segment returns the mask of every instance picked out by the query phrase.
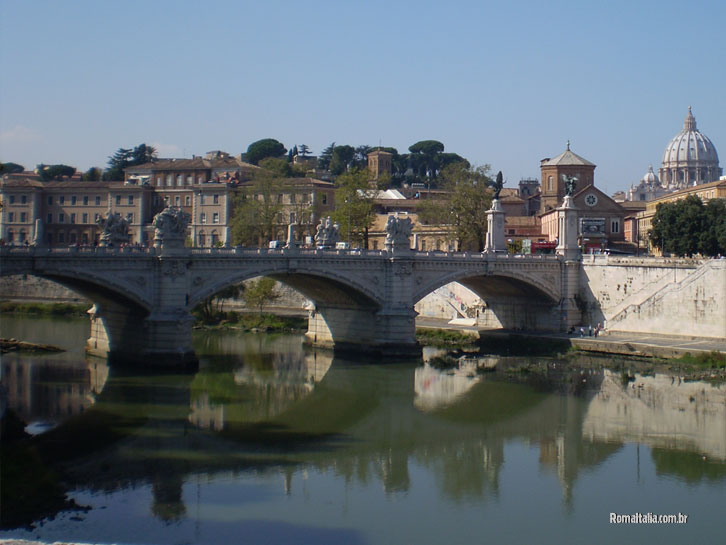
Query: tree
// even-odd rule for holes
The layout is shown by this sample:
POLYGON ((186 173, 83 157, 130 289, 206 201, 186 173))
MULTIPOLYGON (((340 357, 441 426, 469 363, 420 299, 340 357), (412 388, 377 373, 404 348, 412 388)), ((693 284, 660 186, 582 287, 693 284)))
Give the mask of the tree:
POLYGON ((233 243, 249 246, 259 246, 277 238, 277 217, 283 209, 281 198, 283 191, 282 180, 271 172, 264 171, 255 177, 251 185, 243 187, 235 198, 234 212, 231 221, 231 231, 233 243))
POLYGON ((263 307, 277 299, 279 296, 275 291, 276 282, 273 278, 264 277, 248 282, 245 287, 243 295, 246 305, 251 308, 257 308, 259 313, 262 314, 263 307))
POLYGON ((318 168, 322 170, 327 170, 329 169, 333 154, 333 151, 335 147, 335 142, 333 142, 323 150, 318 158, 318 168))
POLYGON ((109 168, 104 172, 103 179, 108 181, 115 180, 122 180, 124 175, 123 171, 130 165, 133 158, 133 149, 120 148, 110 157, 108 162, 109 168))
POLYGON ((305 157, 311 154, 311 151, 309 147, 305 144, 300 144, 298 152, 300 156, 305 157))
POLYGON ((0 163, 0 173, 5 174, 9 174, 20 173, 24 172, 25 168, 22 165, 11 162, 4 163, 0 163))
POLYGON ((60 180, 64 178, 69 178, 75 174, 76 168, 61 164, 51 165, 39 164, 36 168, 37 173, 43 181, 60 180))
POLYGON ((82 181, 101 181, 103 173, 102 170, 96 167, 90 167, 82 176, 82 181))
POLYGON ((142 143, 134 148, 131 153, 131 159, 130 166, 134 166, 143 164, 151 162, 157 157, 157 153, 155 148, 142 143))
POLYGON ((195 309, 199 314, 202 321, 209 323, 218 319, 223 312, 224 301, 228 299, 238 299, 242 291, 241 285, 237 284, 233 284, 208 297, 201 302, 195 309))
POLYGON ((456 240, 458 248, 484 251, 487 228, 487 212, 491 206, 492 193, 489 187, 492 181, 489 175, 490 169, 489 165, 473 167, 464 162, 447 165, 440 174, 440 185, 446 190, 444 199, 422 201, 419 211, 419 218, 423 223, 449 225, 451 240, 456 240))
POLYGON ((427 178, 431 182, 435 181, 437 177, 439 169, 441 169, 441 156, 444 150, 444 144, 435 140, 422 140, 408 147, 411 154, 411 166, 417 175, 427 178))
POLYGON ((366 145, 360 145, 355 148, 354 158, 353 161, 353 165, 359 168, 363 168, 367 167, 368 161, 368 153, 374 149, 370 146, 366 145))
POLYGON ((341 240, 346 240, 363 248, 368 249, 368 238, 369 230, 375 220, 374 193, 368 186, 368 173, 366 169, 353 169, 340 175, 336 180, 336 208, 333 214, 333 218, 340 226, 341 240))
POLYGON ((336 176, 341 174, 347 170, 351 165, 355 156, 355 148, 349 145, 343 145, 339 146, 334 146, 332 153, 332 157, 330 161, 329 169, 332 174, 336 176))
POLYGON ((266 138, 254 142, 249 145, 245 155, 246 161, 255 165, 258 165, 259 161, 267 157, 281 157, 285 155, 287 151, 283 144, 276 140, 271 138, 266 138))
POLYGON ((713 256, 726 253, 726 205, 721 200, 711 200, 707 206, 696 195, 690 195, 685 199, 669 203, 658 204, 652 222, 652 228, 648 234, 652 244, 663 252, 681 256, 689 256, 699 253, 704 255, 713 256))

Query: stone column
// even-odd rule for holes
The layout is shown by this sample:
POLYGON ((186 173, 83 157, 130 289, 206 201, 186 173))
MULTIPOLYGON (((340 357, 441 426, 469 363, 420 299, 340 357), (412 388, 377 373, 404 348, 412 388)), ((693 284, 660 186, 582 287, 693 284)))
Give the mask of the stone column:
POLYGON ((564 198, 562 206, 557 209, 558 215, 558 237, 559 241, 556 250, 557 254, 565 257, 565 260, 576 260, 580 258, 580 249, 578 243, 578 229, 577 225, 578 215, 578 211, 574 206, 572 197, 568 195, 564 198))
POLYGON ((485 252, 490 253, 506 253, 507 249, 504 232, 505 214, 501 206, 499 199, 493 199, 490 210, 486 211, 487 217, 487 230, 485 252))

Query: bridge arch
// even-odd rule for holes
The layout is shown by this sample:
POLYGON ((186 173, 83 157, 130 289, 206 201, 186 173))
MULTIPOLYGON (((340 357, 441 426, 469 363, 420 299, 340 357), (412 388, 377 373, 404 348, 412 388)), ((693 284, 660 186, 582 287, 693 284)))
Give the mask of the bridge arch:
POLYGON ((414 293, 414 304, 419 303, 423 298, 449 283, 457 282, 470 290, 484 301, 484 308, 478 310, 476 316, 468 316, 475 319, 478 326, 509 329, 518 329, 555 330, 559 329, 559 314, 560 294, 556 287, 536 277, 505 269, 497 271, 482 271, 469 269, 457 271, 422 282, 414 293))
POLYGON ((190 293, 189 308, 193 307, 206 298, 211 296, 229 286, 260 276, 270 277, 296 290, 319 306, 332 306, 355 308, 377 309, 383 306, 381 294, 375 292, 368 286, 363 285, 354 279, 337 273, 332 270, 323 270, 315 268, 301 267, 296 268, 294 272, 290 272, 286 267, 267 266, 258 268, 239 271, 219 277, 212 282, 190 293))

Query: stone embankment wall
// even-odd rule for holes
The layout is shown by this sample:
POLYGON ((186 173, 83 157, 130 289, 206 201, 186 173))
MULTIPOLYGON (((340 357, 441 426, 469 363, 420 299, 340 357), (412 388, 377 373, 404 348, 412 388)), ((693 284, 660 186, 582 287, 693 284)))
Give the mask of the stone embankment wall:
POLYGON ((709 260, 646 258, 616 258, 609 256, 584 256, 583 262, 579 303, 583 316, 583 323, 594 325, 601 322, 608 330, 697 337, 726 338, 726 260, 714 259, 709 260))

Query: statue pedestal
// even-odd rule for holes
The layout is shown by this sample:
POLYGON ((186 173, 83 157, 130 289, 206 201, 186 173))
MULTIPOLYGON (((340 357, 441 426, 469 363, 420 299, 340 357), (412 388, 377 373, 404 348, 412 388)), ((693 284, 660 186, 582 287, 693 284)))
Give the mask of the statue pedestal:
POLYGON ((493 199, 490 210, 486 211, 487 217, 487 228, 485 252, 490 253, 503 253, 507 251, 506 241, 504 233, 505 213, 502 208, 499 199, 493 199))
POLYGON ((578 243, 578 229, 577 225, 578 211, 574 206, 573 200, 571 196, 567 195, 564 199, 562 206, 557 209, 558 213, 559 241, 556 250, 557 255, 564 256, 566 260, 576 260, 580 258, 580 249, 578 243))

